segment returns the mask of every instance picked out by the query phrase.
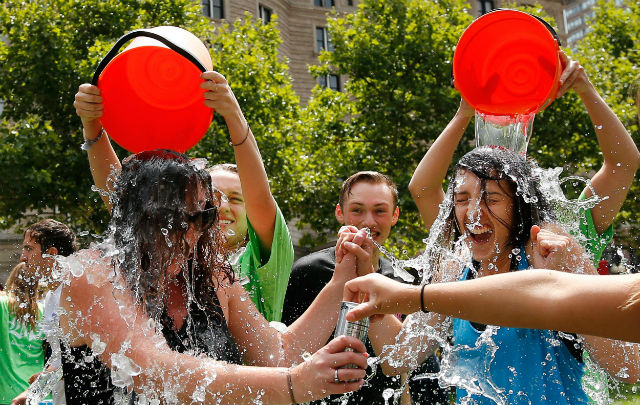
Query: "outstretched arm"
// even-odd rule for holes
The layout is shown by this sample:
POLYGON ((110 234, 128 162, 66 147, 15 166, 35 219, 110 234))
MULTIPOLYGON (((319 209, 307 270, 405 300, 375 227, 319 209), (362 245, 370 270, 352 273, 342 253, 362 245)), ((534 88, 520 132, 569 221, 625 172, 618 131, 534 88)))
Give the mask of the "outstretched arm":
POLYGON ((474 114, 474 109, 461 97, 460 107, 451 121, 431 146, 417 167, 409 184, 409 189, 417 206, 426 228, 430 229, 438 214, 440 205, 444 199, 444 192, 442 183, 446 176, 448 168, 451 164, 454 153, 463 134, 474 114))
POLYGON ((273 239, 275 225, 276 203, 271 193, 268 179, 257 143, 236 99, 224 76, 217 72, 211 71, 202 74, 201 78, 205 80, 201 86, 208 91, 205 94, 205 105, 212 108, 224 118, 229 131, 230 141, 234 148, 234 152, 242 189, 247 215, 262 244, 263 248, 270 250, 273 239))
MULTIPOLYGON (((640 342, 640 325, 637 321, 640 317, 640 275, 601 276, 574 274, 550 270, 527 270, 483 277, 472 280, 426 285, 423 291, 424 304, 427 310, 477 322, 512 327, 557 330, 607 337, 629 341, 640 342)), ((372 274, 348 282, 345 287, 345 294, 365 294, 369 299, 352 310, 346 317, 352 321, 378 313, 412 313, 420 310, 420 297, 421 287, 399 283, 377 274, 372 274)))
MULTIPOLYGON (((109 199, 109 194, 113 189, 113 175, 114 171, 119 172, 121 165, 119 160, 110 142, 107 134, 103 133, 100 139, 91 145, 87 152, 89 160, 91 172, 95 185, 101 190, 100 195, 110 213, 112 209, 112 205, 109 199)), ((89 84, 81 84, 75 96, 74 106, 82 121, 83 127, 83 135, 85 140, 90 142, 98 137, 103 129, 99 119, 102 115, 103 111, 102 99, 99 87, 89 84)))
MULTIPOLYGON (((574 90, 581 99, 595 128, 597 139, 604 158, 603 165, 591 179, 594 190, 599 197, 608 197, 590 210, 597 233, 602 233, 610 226, 618 213, 625 199, 640 163, 640 153, 635 143, 616 115, 598 93, 586 74, 583 67, 576 61, 569 58, 564 52, 560 52, 561 61, 565 69, 560 78, 560 88, 558 94, 561 95, 570 90, 574 90)), ((593 196, 588 186, 585 190, 586 197, 593 196)))

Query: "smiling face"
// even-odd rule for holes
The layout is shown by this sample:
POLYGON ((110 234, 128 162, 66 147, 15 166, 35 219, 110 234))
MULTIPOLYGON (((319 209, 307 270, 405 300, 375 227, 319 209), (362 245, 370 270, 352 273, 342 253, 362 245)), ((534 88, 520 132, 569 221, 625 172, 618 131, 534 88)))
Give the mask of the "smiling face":
POLYGON ((214 189, 220 192, 220 206, 218 211, 219 219, 219 225, 224 236, 225 242, 225 248, 229 250, 234 250, 244 245, 248 230, 247 216, 245 206, 239 175, 227 170, 219 169, 210 172, 214 189))
POLYGON ((396 224, 399 214, 399 209, 394 204, 394 196, 389 186, 383 183, 358 182, 352 186, 350 192, 345 197, 342 208, 339 203, 336 207, 336 217, 341 224, 346 225, 352 225, 358 228, 362 228, 366 227, 370 229, 373 240, 380 244, 384 243, 388 237, 392 226, 396 224))
POLYGON ((514 213, 513 202, 513 194, 506 180, 486 180, 484 188, 480 178, 470 171, 460 170, 457 175, 454 193, 455 211, 456 222, 459 230, 467 236, 474 259, 481 262, 483 268, 491 262, 497 265, 501 271, 508 271, 510 262, 509 255, 511 251, 511 231, 514 213))

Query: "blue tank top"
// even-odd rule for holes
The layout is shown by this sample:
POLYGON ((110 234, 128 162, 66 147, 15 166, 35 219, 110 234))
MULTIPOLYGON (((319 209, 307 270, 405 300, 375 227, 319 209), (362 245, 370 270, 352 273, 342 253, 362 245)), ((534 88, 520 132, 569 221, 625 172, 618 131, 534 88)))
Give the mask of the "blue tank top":
MULTIPOLYGON (((472 349, 458 351, 458 365, 469 368, 460 372, 476 377, 478 385, 491 386, 503 391, 501 395, 509 405, 548 405, 570 405, 591 403, 582 387, 581 382, 584 372, 584 367, 569 351, 556 331, 500 327, 492 337, 497 347, 494 359, 490 359, 491 351, 480 348, 474 349, 477 340, 482 333, 467 320, 453 319, 454 344, 468 346, 472 349), (492 382, 487 381, 488 376, 492 382)), ((484 396, 472 394, 473 403, 479 405, 495 405, 494 401, 484 396)), ((518 263, 518 271, 530 267, 523 253, 518 263)), ((465 389, 457 388, 458 403, 469 394, 465 389)), ((470 268, 467 268, 460 279, 465 280, 469 277, 470 268)))

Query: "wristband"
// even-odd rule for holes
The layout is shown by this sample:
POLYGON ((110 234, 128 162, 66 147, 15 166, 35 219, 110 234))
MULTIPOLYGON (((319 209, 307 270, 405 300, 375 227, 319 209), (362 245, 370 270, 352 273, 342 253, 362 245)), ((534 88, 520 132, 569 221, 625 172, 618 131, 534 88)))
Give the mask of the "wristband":
POLYGON ((420 301, 421 311, 425 313, 429 313, 430 311, 425 308, 424 303, 424 288, 425 288, 427 284, 426 283, 422 285, 420 292, 420 301))

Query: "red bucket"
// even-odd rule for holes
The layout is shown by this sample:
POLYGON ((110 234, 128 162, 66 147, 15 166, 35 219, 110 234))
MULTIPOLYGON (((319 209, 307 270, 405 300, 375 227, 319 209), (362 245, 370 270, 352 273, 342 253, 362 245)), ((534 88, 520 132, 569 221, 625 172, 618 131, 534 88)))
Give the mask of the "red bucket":
POLYGON ((120 38, 100 64, 94 75, 93 83, 99 87, 103 96, 104 110, 101 122, 110 137, 122 147, 134 153, 146 150, 167 149, 184 152, 197 144, 209 128, 214 112, 203 104, 200 74, 207 70, 212 70, 212 62, 207 49, 199 39, 189 32, 177 27, 164 26, 150 29, 133 31, 120 38), (122 53, 116 54, 122 45, 135 38, 122 53))
POLYGON ((555 97, 561 70, 558 40, 550 26, 540 19, 529 14, 515 10, 496 10, 478 18, 465 30, 456 47, 453 59, 453 69, 454 85, 465 99, 479 112, 496 115, 510 115, 535 113, 548 105, 555 97))

